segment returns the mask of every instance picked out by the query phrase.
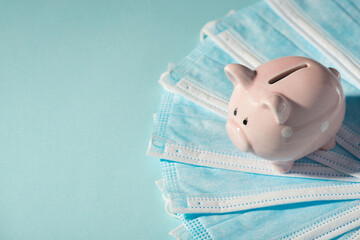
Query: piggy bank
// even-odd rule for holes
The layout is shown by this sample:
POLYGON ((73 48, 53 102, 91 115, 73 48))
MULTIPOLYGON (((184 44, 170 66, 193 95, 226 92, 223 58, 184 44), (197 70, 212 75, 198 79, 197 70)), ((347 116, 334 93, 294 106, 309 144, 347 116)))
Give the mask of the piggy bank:
POLYGON ((271 161, 275 169, 279 172, 285 172, 289 171, 295 160, 305 156, 319 149, 329 150, 335 146, 334 137, 341 125, 345 114, 345 98, 340 82, 341 78, 339 72, 333 68, 328 68, 309 58, 294 56, 289 56, 270 61, 252 70, 240 64, 230 64, 225 67, 225 72, 235 86, 229 103, 226 129, 229 136, 234 145, 243 152, 251 152, 258 156, 271 161))

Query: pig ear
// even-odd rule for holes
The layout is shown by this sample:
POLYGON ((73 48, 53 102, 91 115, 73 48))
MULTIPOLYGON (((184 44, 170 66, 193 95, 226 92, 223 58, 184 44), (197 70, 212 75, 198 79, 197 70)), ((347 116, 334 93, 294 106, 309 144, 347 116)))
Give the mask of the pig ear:
POLYGON ((329 67, 329 70, 336 76, 339 81, 341 80, 341 76, 339 72, 335 69, 331 67, 329 67))
POLYGON ((262 106, 269 108, 272 112, 274 116, 277 123, 280 124, 284 124, 288 119, 290 115, 291 109, 291 105, 288 99, 284 96, 280 94, 276 93, 275 93, 261 99, 261 102, 262 106))
POLYGON ((247 89, 252 82, 255 76, 255 72, 243 65, 233 63, 235 64, 229 64, 224 68, 225 72, 232 82, 234 86, 235 87, 239 85, 243 90, 247 89))

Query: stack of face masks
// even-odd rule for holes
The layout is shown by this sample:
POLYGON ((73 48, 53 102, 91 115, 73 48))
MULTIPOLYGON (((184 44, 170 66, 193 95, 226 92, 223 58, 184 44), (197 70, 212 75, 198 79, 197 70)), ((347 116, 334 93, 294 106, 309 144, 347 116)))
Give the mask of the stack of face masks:
POLYGON ((162 179, 156 182, 163 194, 169 214, 182 220, 182 225, 170 232, 171 236, 180 239, 360 239, 360 40, 360 3, 355 0, 315 0, 268 0, 237 12, 232 11, 222 19, 209 22, 201 31, 201 43, 177 65, 170 65, 168 71, 161 76, 160 83, 165 88, 154 121, 154 129, 147 154, 161 158, 162 179), (228 101, 233 89, 223 70, 227 64, 237 62, 252 68, 272 59, 291 55, 310 57, 326 66, 338 69, 342 76, 342 84, 346 97, 346 113, 344 122, 336 137, 336 147, 330 151, 317 151, 297 161, 289 172, 281 174, 272 169, 270 162, 248 153, 244 153, 235 148, 227 136, 225 128, 228 101))

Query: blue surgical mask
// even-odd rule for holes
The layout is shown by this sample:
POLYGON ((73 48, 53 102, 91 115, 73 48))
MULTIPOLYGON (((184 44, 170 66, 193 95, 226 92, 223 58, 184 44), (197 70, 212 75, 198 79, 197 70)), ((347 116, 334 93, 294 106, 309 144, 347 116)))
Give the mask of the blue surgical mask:
POLYGON ((162 160, 161 164, 162 180, 158 181, 157 183, 168 205, 168 209, 170 213, 177 214, 185 213, 190 214, 213 213, 226 213, 265 207, 304 202, 319 201, 360 199, 360 183, 339 181, 332 181, 287 177, 271 176, 212 168, 200 167, 179 163, 162 160))
MULTIPOLYGON (((232 85, 223 72, 223 67, 234 60, 254 68, 262 62, 285 55, 300 55, 313 58, 328 66, 337 67, 324 55, 306 41, 271 10, 267 4, 262 2, 253 7, 206 25, 202 31, 204 36, 208 36, 201 45, 197 48, 178 65, 173 67, 163 75, 160 81, 167 90, 180 94, 190 100, 211 110, 221 116, 226 116, 227 103, 232 91, 232 85)), ((352 77, 345 71, 342 82, 344 90, 347 96, 347 110, 344 123, 336 137, 337 147, 330 152, 319 151, 308 157, 342 172, 358 177, 360 167, 358 159, 360 155, 360 121, 358 108, 360 91, 346 81, 352 77)), ((191 156, 187 154, 187 159, 191 160, 191 156)))
MULTIPOLYGON (((284 176, 273 169, 271 162, 260 158, 248 153, 241 152, 232 143, 228 137, 225 128, 226 119, 199 106, 191 101, 186 99, 181 96, 170 93, 165 93, 161 100, 156 118, 153 135, 149 145, 148 154, 161 158, 196 165, 270 175, 279 175, 284 176)), ((302 159, 295 162, 293 167, 285 176, 292 177, 326 179, 330 180, 353 181, 359 181, 359 163, 357 159, 340 146, 337 145, 332 151, 318 151, 302 159), (334 168, 340 168, 341 172, 320 164, 314 161, 325 161, 334 164, 334 168)))
POLYGON ((275 239, 333 239, 337 237, 340 239, 353 239, 359 234, 360 218, 360 200, 354 201, 330 202, 323 203, 315 202, 273 207, 247 211, 243 211, 231 214, 195 216, 189 216, 183 215, 183 224, 169 234, 178 239, 275 239))

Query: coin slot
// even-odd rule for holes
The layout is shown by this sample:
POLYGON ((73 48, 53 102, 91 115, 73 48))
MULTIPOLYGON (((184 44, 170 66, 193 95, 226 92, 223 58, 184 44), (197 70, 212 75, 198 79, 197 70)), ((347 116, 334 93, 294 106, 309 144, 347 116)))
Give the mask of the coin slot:
POLYGON ((286 71, 279 74, 272 78, 268 81, 268 84, 273 84, 281 80, 297 71, 304 68, 308 67, 308 65, 307 64, 304 64, 297 66, 293 68, 286 70, 286 71))

